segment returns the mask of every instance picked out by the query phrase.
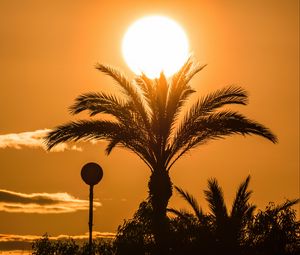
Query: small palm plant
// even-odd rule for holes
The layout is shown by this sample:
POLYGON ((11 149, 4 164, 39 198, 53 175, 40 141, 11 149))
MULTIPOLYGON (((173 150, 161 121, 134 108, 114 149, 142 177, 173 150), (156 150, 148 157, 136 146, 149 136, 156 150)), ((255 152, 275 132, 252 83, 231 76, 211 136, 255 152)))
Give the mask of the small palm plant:
MULTIPOLYGON (((211 232, 210 235, 214 237, 217 247, 213 247, 219 252, 231 251, 234 254, 238 253, 240 248, 244 242, 246 225, 252 219, 253 213, 256 207, 248 202, 252 192, 248 190, 250 176, 248 176, 244 182, 242 182, 237 190, 230 213, 229 212, 225 203, 223 192, 216 179, 210 179, 208 182, 208 190, 204 191, 206 199, 210 208, 210 212, 208 215, 204 214, 202 209, 199 205, 197 201, 192 195, 178 187, 175 187, 176 191, 186 200, 193 210, 194 216, 197 220, 199 229, 200 232, 204 227, 211 232)), ((167 210, 183 219, 188 219, 189 213, 183 210, 169 209, 167 210)))
POLYGON ((123 97, 101 92, 86 93, 79 96, 70 108, 71 114, 77 114, 83 111, 88 111, 92 117, 103 112, 114 117, 112 121, 96 119, 76 121, 61 125, 50 132, 45 139, 49 150, 58 144, 69 141, 88 140, 104 140, 109 141, 105 151, 108 155, 117 146, 132 150, 148 166, 151 172, 149 183, 149 198, 154 211, 153 224, 153 230, 158 249, 166 255, 167 222, 166 213, 167 204, 172 194, 172 183, 169 176, 170 169, 178 159, 190 150, 211 140, 223 138, 235 134, 240 134, 244 135, 253 134, 261 136, 275 143, 277 141, 276 137, 269 129, 258 123, 248 119, 237 112, 219 109, 223 106, 232 104, 247 105, 247 92, 239 87, 228 87, 216 91, 198 100, 185 114, 180 124, 178 119, 183 107, 189 98, 195 91, 190 85, 190 81, 204 66, 195 65, 190 59, 168 80, 162 72, 158 79, 150 79, 144 74, 137 76, 132 82, 118 70, 102 64, 95 66, 98 70, 112 77, 120 87, 123 97))

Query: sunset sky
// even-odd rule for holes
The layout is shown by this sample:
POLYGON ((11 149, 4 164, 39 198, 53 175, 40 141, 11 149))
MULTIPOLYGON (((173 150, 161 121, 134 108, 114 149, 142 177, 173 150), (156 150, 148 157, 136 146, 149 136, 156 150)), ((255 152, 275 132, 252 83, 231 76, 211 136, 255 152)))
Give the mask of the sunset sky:
MULTIPOLYGON (((9 237, 31 235, 42 235, 46 232, 53 236, 64 235, 82 235, 88 231, 88 213, 87 209, 88 187, 80 178, 81 167, 90 160, 99 163, 104 171, 104 178, 95 188, 94 231, 106 233, 115 232, 119 224, 132 216, 141 201, 147 198, 147 184, 150 172, 138 157, 123 149, 116 149, 109 157, 104 154, 105 142, 63 145, 52 152, 46 152, 42 143, 43 136, 51 129, 60 124, 73 120, 87 118, 85 114, 70 116, 68 108, 80 93, 95 91, 118 92, 114 82, 94 68, 97 62, 119 67, 130 77, 135 77, 122 58, 121 45, 122 39, 128 27, 139 18, 149 15, 162 15, 172 18, 183 27, 189 39, 191 52, 200 64, 209 64, 192 81, 192 87, 197 90, 192 99, 228 85, 240 85, 249 92, 249 105, 233 108, 268 127, 279 137, 279 143, 275 145, 262 138, 236 136, 209 143, 193 151, 176 163, 171 171, 172 182, 196 196, 203 208, 207 209, 203 194, 208 178, 216 177, 223 188, 227 203, 231 204, 237 186, 249 173, 252 177, 250 187, 254 192, 251 201, 263 209, 269 201, 280 203, 287 198, 299 198, 299 1, 295 0, 227 0, 143 1, 139 0, 119 1, 79 1, 74 0, 34 1, 0 0, 0 90, 0 242, 9 237)), ((180 208, 186 205, 175 192, 169 206, 180 208)))

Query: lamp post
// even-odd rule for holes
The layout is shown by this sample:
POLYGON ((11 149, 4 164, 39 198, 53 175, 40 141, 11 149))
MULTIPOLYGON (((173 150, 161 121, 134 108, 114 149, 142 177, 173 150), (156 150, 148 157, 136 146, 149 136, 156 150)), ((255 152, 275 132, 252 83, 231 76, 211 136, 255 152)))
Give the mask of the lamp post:
POLYGON ((92 253, 92 236, 93 216, 93 187, 100 182, 103 176, 103 171, 101 167, 101 166, 96 163, 92 162, 91 162, 84 165, 81 170, 81 176, 83 180, 86 184, 90 186, 89 199, 89 220, 88 224, 89 228, 89 254, 91 255, 92 253))

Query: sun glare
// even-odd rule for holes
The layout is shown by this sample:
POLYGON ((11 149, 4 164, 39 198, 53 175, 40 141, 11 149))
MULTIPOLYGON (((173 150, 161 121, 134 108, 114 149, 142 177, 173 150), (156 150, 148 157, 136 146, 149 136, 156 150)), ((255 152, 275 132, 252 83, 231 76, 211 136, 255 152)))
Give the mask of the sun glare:
POLYGON ((187 37, 183 29, 174 21, 169 18, 161 16, 148 16, 138 20, 129 27, 123 39, 122 46, 122 53, 127 64, 132 71, 137 74, 145 73, 149 78, 157 78, 163 70, 166 76, 170 76, 176 72, 184 63, 187 59, 189 55, 189 45, 187 37))

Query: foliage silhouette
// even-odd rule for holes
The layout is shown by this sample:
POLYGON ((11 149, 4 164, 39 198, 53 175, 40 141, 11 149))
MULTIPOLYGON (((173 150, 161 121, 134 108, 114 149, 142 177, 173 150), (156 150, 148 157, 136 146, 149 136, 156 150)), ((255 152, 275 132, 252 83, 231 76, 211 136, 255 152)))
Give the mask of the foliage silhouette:
POLYGON ((262 254, 266 255, 287 254, 297 254, 300 250, 300 222, 296 221, 295 211, 291 207, 299 202, 299 198, 276 206, 272 203, 267 207, 265 211, 260 211, 254 216, 255 205, 248 203, 252 192, 248 190, 250 176, 248 176, 244 182, 242 182, 237 190, 230 213, 229 214, 224 199, 223 192, 216 179, 210 179, 208 182, 208 190, 203 191, 208 202, 210 210, 210 214, 204 214, 196 199, 192 195, 177 187, 175 189, 193 209, 193 214, 183 210, 169 209, 167 210, 175 215, 189 227, 198 229, 198 234, 195 235, 195 243, 197 247, 195 251, 199 251, 199 247, 210 254, 262 254))
POLYGON ((151 171, 150 179, 148 184, 150 201, 153 209, 153 220, 152 225, 155 241, 157 245, 156 254, 167 254, 169 230, 166 210, 169 200, 172 195, 172 184, 169 174, 170 169, 177 160, 190 150, 211 140, 220 139, 234 134, 249 135, 254 134, 265 138, 275 143, 278 139, 267 127, 249 119, 237 112, 226 110, 220 110, 223 106, 233 104, 246 105, 248 95, 242 88, 230 86, 216 91, 205 96, 192 105, 184 115, 182 120, 179 124, 179 116, 182 112, 183 107, 189 98, 195 91, 190 85, 190 80, 205 66, 199 66, 189 59, 178 72, 168 80, 162 72, 158 79, 150 79, 144 74, 136 77, 134 81, 130 81, 119 70, 98 63, 95 68, 113 78, 119 87, 123 97, 116 96, 102 92, 86 93, 79 96, 70 108, 71 114, 77 114, 83 111, 88 111, 91 117, 101 113, 113 116, 115 120, 84 120, 72 122, 58 126, 48 134, 45 140, 49 150, 58 144, 64 142, 83 140, 105 140, 109 142, 106 148, 107 155, 118 145, 132 151, 141 158, 151 171))
MULTIPOLYGON (((239 185, 232 205, 229 211, 224 201, 223 192, 216 179, 210 179, 208 182, 208 188, 205 193, 210 209, 209 213, 204 213, 197 201, 192 195, 175 186, 175 188, 189 204, 193 210, 193 213, 183 210, 167 209, 174 217, 169 218, 170 230, 169 253, 173 255, 186 254, 206 254, 217 255, 222 254, 243 255, 294 255, 299 254, 300 248, 300 222, 296 221, 295 212, 291 207, 300 201, 298 200, 287 201, 280 205, 271 204, 263 211, 261 210, 254 214, 255 208, 249 201, 252 191, 248 190, 250 178, 249 176, 239 185), (225 217, 221 221, 217 217, 225 217)), ((142 203, 132 219, 126 221, 119 227, 117 236, 114 244, 118 255, 129 254, 152 254, 154 242, 151 226, 152 214, 153 210, 150 202, 142 202, 142 203)))
MULTIPOLYGON (((80 244, 76 243, 75 239, 70 238, 65 240, 50 240, 48 235, 46 233, 42 238, 35 241, 32 245, 33 255, 91 255, 90 252, 89 245, 87 242, 80 244)), ((92 248, 92 255, 115 255, 114 247, 110 241, 100 240, 93 243, 92 248)))
MULTIPOLYGON (((222 190, 215 179, 210 179, 206 196, 211 209, 209 213, 204 213, 200 206, 201 214, 197 214, 193 203, 197 202, 193 196, 181 189, 176 188, 193 209, 193 213, 183 210, 170 210, 175 217, 168 218, 169 226, 169 254, 174 255, 190 254, 188 255, 205 254, 218 255, 222 254, 241 255, 298 255, 300 251, 300 222, 296 220, 295 210, 291 207, 300 201, 298 200, 287 201, 283 204, 277 205, 270 203, 265 210, 260 210, 255 214, 249 202, 251 191, 248 190, 249 176, 238 188, 233 204, 229 213, 223 199, 211 194, 217 192, 223 198, 222 190), (217 220, 220 214, 223 220, 217 220), (217 213, 218 209, 223 213, 217 213)), ((110 255, 138 255, 155 254, 156 248, 152 225, 153 217, 153 209, 150 201, 143 201, 131 220, 126 220, 119 228, 115 239, 109 242, 100 240, 93 243, 93 254, 110 255)), ((50 254, 63 255, 82 255, 89 254, 88 243, 80 244, 71 239, 63 241, 50 241, 47 235, 33 243, 33 254, 38 255, 50 254)))
MULTIPOLYGON (((249 203, 249 199, 252 192, 248 190, 249 181, 251 180, 249 175, 244 182, 242 182, 237 190, 230 213, 229 213, 225 203, 222 189, 215 178, 208 180, 208 190, 205 190, 204 193, 210 209, 210 215, 205 215, 199 206, 196 199, 190 194, 177 187, 174 187, 177 191, 188 203, 192 208, 198 223, 201 230, 206 225, 206 230, 210 231, 212 236, 216 241, 214 248, 216 253, 226 252, 225 251, 236 254, 240 253, 241 248, 243 244, 243 239, 245 230, 247 223, 252 216, 255 208, 255 206, 249 203)), ((171 208, 169 211, 182 218, 186 217, 187 213, 179 211, 171 208)))
POLYGON ((134 213, 133 219, 125 220, 122 226, 119 226, 114 244, 116 249, 116 255, 129 254, 152 254, 154 251, 154 240, 152 228, 152 218, 153 210, 151 204, 145 201, 140 204, 139 208, 135 214, 134 213))
POLYGON ((300 222, 296 220, 296 211, 290 207, 300 202, 299 198, 291 201, 287 200, 285 203, 278 205, 271 203, 266 207, 265 211, 259 211, 255 216, 252 221, 249 222, 248 229, 248 247, 257 252, 252 254, 278 255, 283 254, 300 254, 300 222))

